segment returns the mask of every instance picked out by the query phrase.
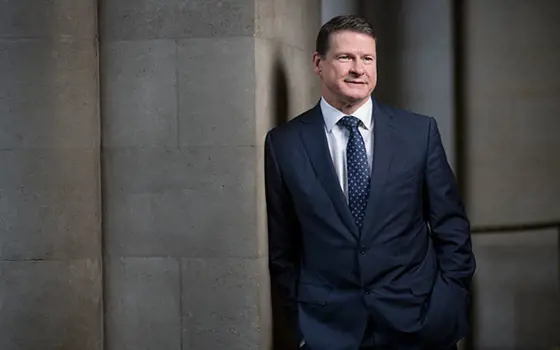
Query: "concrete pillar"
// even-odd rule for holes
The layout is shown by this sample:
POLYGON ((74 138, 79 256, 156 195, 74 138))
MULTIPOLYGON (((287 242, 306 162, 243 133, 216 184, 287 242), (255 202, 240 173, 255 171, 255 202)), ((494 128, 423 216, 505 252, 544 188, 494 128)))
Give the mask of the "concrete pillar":
POLYGON ((308 46, 320 23, 319 1, 275 0, 190 1, 101 0, 100 34, 103 128, 103 158, 107 320, 106 331, 107 349, 268 349, 271 342, 270 297, 267 264, 265 210, 263 183, 263 134, 274 124, 308 107, 320 97, 311 82, 311 53, 308 46))
MULTIPOLYGON (((468 208, 474 227, 500 225, 522 225, 560 220, 560 158, 557 153, 560 148, 560 99, 560 25, 557 19, 560 12, 560 3, 553 0, 524 1, 520 0, 464 1, 466 78, 465 85, 466 156, 468 208)), ((560 344, 559 327, 560 293, 558 245, 558 228, 551 227, 532 231, 473 235, 474 247, 478 262, 475 296, 475 349, 525 349, 552 348, 560 344)))
POLYGON ((445 0, 390 0, 360 0, 359 12, 371 20, 377 32, 378 70, 378 84, 373 94, 378 100, 395 106, 435 117, 438 123, 444 146, 451 166, 455 166, 455 137, 454 90, 453 53, 452 2, 445 0))
POLYGON ((560 207, 557 202, 560 195, 560 159, 558 153, 560 142, 558 135, 560 128, 560 103, 558 98, 560 91, 560 24, 556 19, 560 12, 560 3, 552 0, 540 0, 528 2, 521 0, 508 1, 500 0, 488 2, 478 0, 468 2, 465 6, 466 63, 468 72, 466 84, 467 125, 468 143, 467 147, 468 183, 471 216, 476 225, 511 224, 533 222, 543 222, 560 219, 560 207))
POLYGON ((99 127, 96 25, 96 6, 93 0, 63 0, 55 1, 8 0, 0 2, 0 264, 0 350, 40 349, 48 350, 61 349, 102 350, 102 312, 99 159, 99 127))
MULTIPOLYGON (((313 74, 312 55, 315 49, 316 35, 321 25, 321 0, 259 0, 257 5, 255 49, 256 81, 256 148, 258 159, 256 164, 257 178, 257 207, 258 233, 259 237, 266 237, 266 211, 264 189, 264 172, 263 155, 265 133, 276 125, 294 117, 316 104, 321 96, 318 78, 313 74)), ((273 347, 278 350, 294 348, 294 337, 283 315, 281 301, 272 289, 273 309, 273 347)), ((268 296, 265 292, 265 304, 268 304, 268 296)))
POLYGON ((477 258, 478 269, 475 278, 473 321, 473 349, 511 349, 515 350, 534 349, 552 349, 560 343, 560 337, 558 333, 560 301, 560 267, 558 229, 549 228, 525 232, 478 233, 473 236, 473 248, 477 258))
POLYGON ((322 23, 325 23, 333 17, 340 15, 359 14, 359 0, 347 0, 343 1, 337 0, 321 0, 321 17, 322 23))

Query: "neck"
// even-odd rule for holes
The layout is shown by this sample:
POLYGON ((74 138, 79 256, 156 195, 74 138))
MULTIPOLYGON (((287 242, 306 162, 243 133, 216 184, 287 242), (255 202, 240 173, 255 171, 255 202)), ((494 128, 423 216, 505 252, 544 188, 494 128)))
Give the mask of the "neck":
POLYGON ((323 96, 328 103, 332 106, 340 111, 346 115, 351 115, 355 112, 368 101, 369 97, 362 100, 356 101, 342 100, 338 100, 325 96, 323 96))

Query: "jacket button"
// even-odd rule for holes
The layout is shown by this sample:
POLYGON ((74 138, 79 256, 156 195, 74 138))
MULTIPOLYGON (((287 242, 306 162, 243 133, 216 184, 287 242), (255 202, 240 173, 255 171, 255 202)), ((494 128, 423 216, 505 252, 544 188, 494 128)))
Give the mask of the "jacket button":
POLYGON ((365 255, 367 253, 363 250, 361 251, 360 252, 361 255, 365 255))
POLYGON ((371 293, 369 291, 365 291, 365 295, 369 295, 371 293))

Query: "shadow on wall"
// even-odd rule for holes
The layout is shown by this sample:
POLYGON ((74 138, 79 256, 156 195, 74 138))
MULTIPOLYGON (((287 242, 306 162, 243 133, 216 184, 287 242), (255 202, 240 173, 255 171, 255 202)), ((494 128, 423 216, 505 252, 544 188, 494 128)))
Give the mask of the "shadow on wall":
MULTIPOLYGON (((454 94, 453 99, 454 111, 454 126, 453 135, 455 151, 455 167, 454 171, 456 175, 458 188, 464 203, 469 203, 468 192, 466 189, 466 176, 465 165, 467 157, 466 150, 466 144, 468 137, 468 130, 465 118, 465 109, 466 111, 464 85, 465 77, 464 44, 466 41, 464 26, 464 1, 452 1, 452 24, 453 56, 454 94)), ((471 302, 469 308, 469 315, 470 327, 468 333, 462 342, 464 350, 470 350, 474 349, 476 336, 477 338, 475 321, 477 316, 475 306, 478 302, 478 295, 475 293, 477 280, 475 275, 471 283, 471 302)))
POLYGON ((273 82, 272 80, 273 88, 273 104, 274 126, 282 124, 288 121, 289 117, 289 106, 288 83, 286 70, 283 63, 280 58, 280 54, 278 51, 275 55, 276 59, 273 66, 273 82))
MULTIPOLYGON (((273 349, 278 350, 298 349, 296 339, 287 320, 284 310, 284 301, 278 291, 275 281, 271 280, 271 295, 272 313, 273 335, 273 349)), ((284 64, 280 58, 280 53, 275 54, 276 60, 273 65, 272 80, 273 88, 273 126, 281 125, 289 120, 289 115, 290 105, 288 87, 288 79, 286 70, 284 64)))

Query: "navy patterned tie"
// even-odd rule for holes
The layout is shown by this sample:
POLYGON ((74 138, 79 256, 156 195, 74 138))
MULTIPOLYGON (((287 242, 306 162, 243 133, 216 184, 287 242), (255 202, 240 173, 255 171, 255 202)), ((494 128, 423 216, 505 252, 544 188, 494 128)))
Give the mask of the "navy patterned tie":
POLYGON ((366 210, 369 195, 370 183, 370 174, 367 155, 365 145, 362 137, 358 129, 360 121, 358 118, 351 116, 345 116, 339 120, 338 124, 346 127, 349 131, 349 137, 347 145, 346 155, 349 207, 357 226, 361 229, 366 210))

